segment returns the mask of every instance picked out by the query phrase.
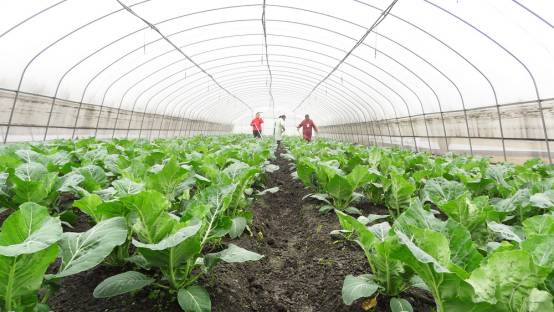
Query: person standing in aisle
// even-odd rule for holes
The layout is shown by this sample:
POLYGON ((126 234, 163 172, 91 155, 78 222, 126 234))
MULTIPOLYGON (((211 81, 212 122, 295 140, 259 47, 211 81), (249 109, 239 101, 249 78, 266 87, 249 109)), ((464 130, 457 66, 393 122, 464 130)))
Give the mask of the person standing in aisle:
POLYGON ((262 118, 261 117, 261 113, 259 112, 257 112, 254 119, 251 121, 250 125, 252 126, 253 130, 253 136, 256 138, 261 138, 262 129, 262 125, 264 122, 262 118))
POLYGON ((319 131, 318 130, 314 122, 310 119, 308 114, 306 114, 304 119, 297 127, 297 129, 303 128, 303 138, 308 142, 310 142, 312 138, 312 128, 317 132, 319 131))
POLYGON ((283 138, 283 134, 285 130, 285 122, 286 116, 284 115, 280 115, 276 120, 274 126, 274 138, 277 143, 277 147, 280 148, 281 142, 283 138))

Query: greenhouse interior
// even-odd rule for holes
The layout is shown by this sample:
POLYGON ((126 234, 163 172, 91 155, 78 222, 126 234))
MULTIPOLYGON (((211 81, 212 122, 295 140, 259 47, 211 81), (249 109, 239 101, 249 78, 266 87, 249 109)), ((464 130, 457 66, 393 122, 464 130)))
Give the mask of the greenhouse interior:
POLYGON ((0 311, 35 312, 61 311, 314 312, 376 311, 381 312, 554 312, 554 0, 207 0, 5 0, 0 2, 0 301, 0 311))

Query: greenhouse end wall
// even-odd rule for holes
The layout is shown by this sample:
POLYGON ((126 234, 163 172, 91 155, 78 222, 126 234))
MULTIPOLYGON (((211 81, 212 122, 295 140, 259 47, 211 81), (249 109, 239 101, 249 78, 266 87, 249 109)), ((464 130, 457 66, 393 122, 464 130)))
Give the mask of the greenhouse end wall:
POLYGON ((520 163, 530 158, 540 158, 549 163, 548 152, 542 120, 544 115, 546 130, 551 151, 554 147, 552 143, 554 136, 554 99, 541 101, 543 116, 542 117, 537 102, 516 103, 507 105, 487 107, 463 111, 455 111, 443 113, 438 113, 369 122, 352 123, 326 126, 321 126, 321 136, 349 142, 369 145, 390 146, 398 146, 441 154, 448 152, 464 153, 491 157, 496 161, 503 161, 506 154, 506 160, 520 163))
POLYGON ((20 92, 17 97, 13 114, 10 121, 16 92, 7 90, 0 90, 0 134, 3 139, 9 126, 9 131, 6 142, 38 141, 56 139, 68 139, 95 136, 99 138, 127 137, 132 138, 147 138, 189 136, 203 133, 213 135, 228 133, 232 130, 232 126, 223 124, 157 114, 145 113, 96 105, 80 103, 20 92))

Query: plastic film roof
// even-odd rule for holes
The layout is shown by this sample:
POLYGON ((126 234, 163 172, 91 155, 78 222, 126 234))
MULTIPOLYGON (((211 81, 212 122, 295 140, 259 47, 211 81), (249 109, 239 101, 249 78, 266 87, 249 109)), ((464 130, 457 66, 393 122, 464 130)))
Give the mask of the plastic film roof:
POLYGON ((271 0, 265 1, 215 0, 190 1, 174 0, 43 0, 5 0, 0 3, 0 88, 27 92, 80 102, 188 118, 240 124, 258 110, 270 115, 284 113, 316 115, 321 124, 375 120, 550 98, 554 98, 554 0, 399 0, 381 22, 327 79, 322 81, 391 4, 391 0, 328 0, 271 0))

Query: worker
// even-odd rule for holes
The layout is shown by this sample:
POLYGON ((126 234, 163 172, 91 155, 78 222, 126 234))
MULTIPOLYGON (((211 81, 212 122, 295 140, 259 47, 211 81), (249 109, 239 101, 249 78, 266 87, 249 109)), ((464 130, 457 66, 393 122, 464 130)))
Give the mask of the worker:
POLYGON ((315 124, 310 118, 308 114, 306 114, 304 119, 297 127, 297 129, 303 128, 303 138, 308 142, 310 142, 312 138, 312 128, 317 132, 319 131, 318 130, 315 124))
POLYGON ((250 125, 252 126, 253 130, 253 136, 256 138, 261 138, 262 129, 262 125, 264 122, 262 118, 261 117, 261 113, 259 112, 257 112, 254 119, 251 121, 250 125))
POLYGON ((277 147, 280 148, 281 142, 283 138, 283 134, 285 130, 285 122, 286 116, 284 115, 280 115, 276 120, 274 126, 274 138, 277 143, 277 147))

